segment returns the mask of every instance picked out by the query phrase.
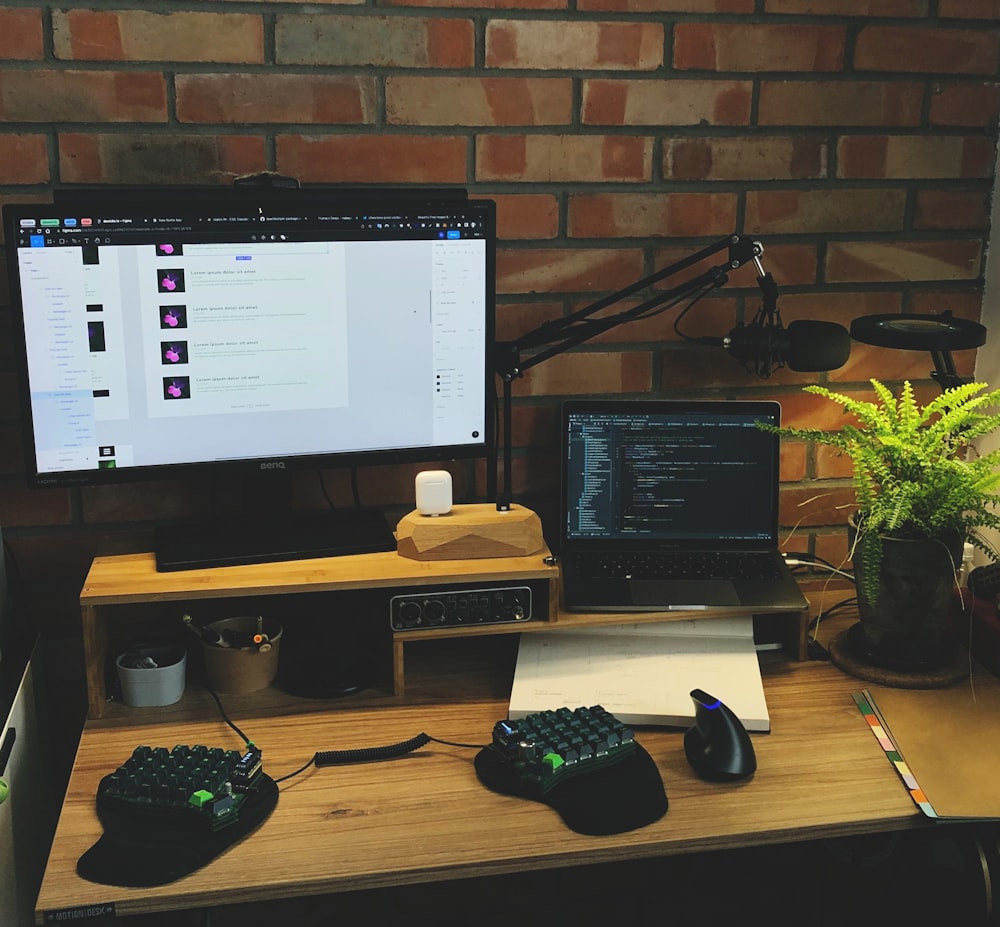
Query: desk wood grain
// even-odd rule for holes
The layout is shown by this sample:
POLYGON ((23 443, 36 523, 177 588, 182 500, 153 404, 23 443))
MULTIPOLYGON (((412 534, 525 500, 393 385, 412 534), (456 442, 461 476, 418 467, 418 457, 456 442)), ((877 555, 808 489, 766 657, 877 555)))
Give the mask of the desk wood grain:
MULTIPOLYGON (((694 777, 684 760, 681 731, 640 729, 637 735, 660 769, 671 805, 663 820, 634 832, 607 837, 586 837, 570 832, 548 806, 491 793, 478 782, 472 765, 476 750, 433 744, 406 758, 382 763, 314 769, 282 784, 278 807, 258 831, 201 870, 170 885, 133 890, 93 884, 75 875, 76 860, 102 833, 93 807, 97 783, 138 744, 202 743, 239 747, 237 736, 221 721, 191 721, 126 728, 88 725, 83 736, 36 908, 36 923, 43 924, 46 912, 112 902, 120 915, 390 886, 926 826, 852 701, 861 684, 828 665, 778 662, 764 671, 773 733, 754 737, 760 769, 752 780, 737 785, 704 783, 694 777)), ((430 705, 340 710, 283 717, 235 716, 234 721, 263 749, 265 768, 276 779, 304 765, 316 751, 371 746, 406 740, 421 731, 446 740, 485 744, 495 720, 505 715, 506 702, 491 699, 430 705)))

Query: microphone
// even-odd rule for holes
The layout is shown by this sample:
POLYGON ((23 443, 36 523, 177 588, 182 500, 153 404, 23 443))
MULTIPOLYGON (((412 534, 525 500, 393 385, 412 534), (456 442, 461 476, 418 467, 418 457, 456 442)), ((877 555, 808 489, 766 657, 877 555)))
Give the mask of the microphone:
POLYGON ((763 248, 758 245, 753 258, 758 270, 757 282, 762 294, 762 303, 750 324, 736 326, 724 339, 705 339, 725 348, 731 356, 743 362, 749 371, 761 377, 769 377, 774 369, 787 366, 792 370, 800 372, 813 372, 837 369, 845 364, 850 355, 851 337, 847 329, 837 323, 813 320, 795 320, 785 329, 777 305, 778 289, 772 275, 764 269, 761 259, 763 248))
POLYGON ((722 339, 713 339, 713 343, 720 344, 734 358, 752 366, 759 375, 768 376, 774 368, 784 366, 799 372, 813 372, 837 369, 845 364, 850 354, 851 340, 847 329, 837 323, 814 320, 795 320, 785 329, 779 321, 771 324, 752 323, 738 326, 722 339))

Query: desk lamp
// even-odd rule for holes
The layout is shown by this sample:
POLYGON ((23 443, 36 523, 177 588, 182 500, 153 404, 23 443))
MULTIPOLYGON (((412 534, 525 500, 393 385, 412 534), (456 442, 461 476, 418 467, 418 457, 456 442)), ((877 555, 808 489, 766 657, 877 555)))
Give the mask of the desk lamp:
POLYGON ((860 317, 851 323, 850 336, 857 341, 875 346, 908 350, 925 350, 931 353, 935 368, 931 375, 944 390, 969 382, 957 375, 951 353, 955 350, 978 348, 986 342, 986 329, 982 324, 953 317, 949 310, 938 314, 883 314, 860 317))

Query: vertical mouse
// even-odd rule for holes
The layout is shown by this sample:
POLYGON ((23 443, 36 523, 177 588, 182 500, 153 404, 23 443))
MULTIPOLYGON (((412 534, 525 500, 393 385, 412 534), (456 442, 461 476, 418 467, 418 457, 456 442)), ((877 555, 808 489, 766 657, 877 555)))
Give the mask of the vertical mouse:
POLYGON ((684 746, 687 759, 694 771, 702 778, 713 781, 735 781, 747 778, 755 772, 757 767, 755 752, 748 733, 739 718, 720 700, 699 689, 693 689, 690 694, 695 706, 695 722, 684 735, 684 746))

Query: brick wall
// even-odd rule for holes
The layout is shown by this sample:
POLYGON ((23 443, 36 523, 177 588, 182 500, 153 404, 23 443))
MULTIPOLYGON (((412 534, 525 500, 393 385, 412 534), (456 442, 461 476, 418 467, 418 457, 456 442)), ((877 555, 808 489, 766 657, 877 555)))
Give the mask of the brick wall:
MULTIPOLYGON (((549 318, 559 316, 735 230, 761 237, 768 267, 781 287, 783 319, 814 318, 845 323, 866 312, 953 312, 979 318, 1000 98, 999 0, 413 0, 366 2, 112 2, 35 4, 0 2, 0 201, 44 199, 56 183, 228 183, 239 174, 273 169, 311 183, 459 184, 499 202, 499 335, 508 340, 549 318)), ((752 378, 725 352, 681 343, 669 315, 614 330, 533 370, 516 384, 514 487, 520 499, 546 501, 557 481, 552 432, 559 398, 574 394, 776 397, 783 402, 786 422, 832 422, 830 410, 799 391, 816 377, 781 371, 766 381, 752 378)), ((203 501, 202 487, 172 483, 75 492, 24 490, 10 337, 0 337, 0 517, 23 582, 30 621, 73 640, 76 628, 75 596, 98 540, 145 528, 158 519, 194 517, 203 501)), ((838 560, 844 549, 841 503, 850 500, 842 461, 790 443, 784 453, 783 523, 801 526, 793 545, 838 560)), ((847 367, 817 378, 846 390, 861 389, 869 376, 916 379, 930 393, 930 357, 856 346, 847 367)), ((747 267, 697 309, 686 322, 689 333, 723 335, 758 306, 753 270, 747 267)), ((403 512, 411 506, 413 468, 376 468, 358 474, 363 501, 403 512)), ((454 468, 461 497, 482 498, 485 471, 482 465, 454 468)), ((351 498, 347 473, 329 473, 327 479, 338 502, 351 498)), ((303 505, 321 504, 314 474, 298 488, 303 505)), ((975 358, 962 351, 959 370, 970 374, 975 358)), ((10 332, 10 312, 2 306, 0 334, 10 332)))

